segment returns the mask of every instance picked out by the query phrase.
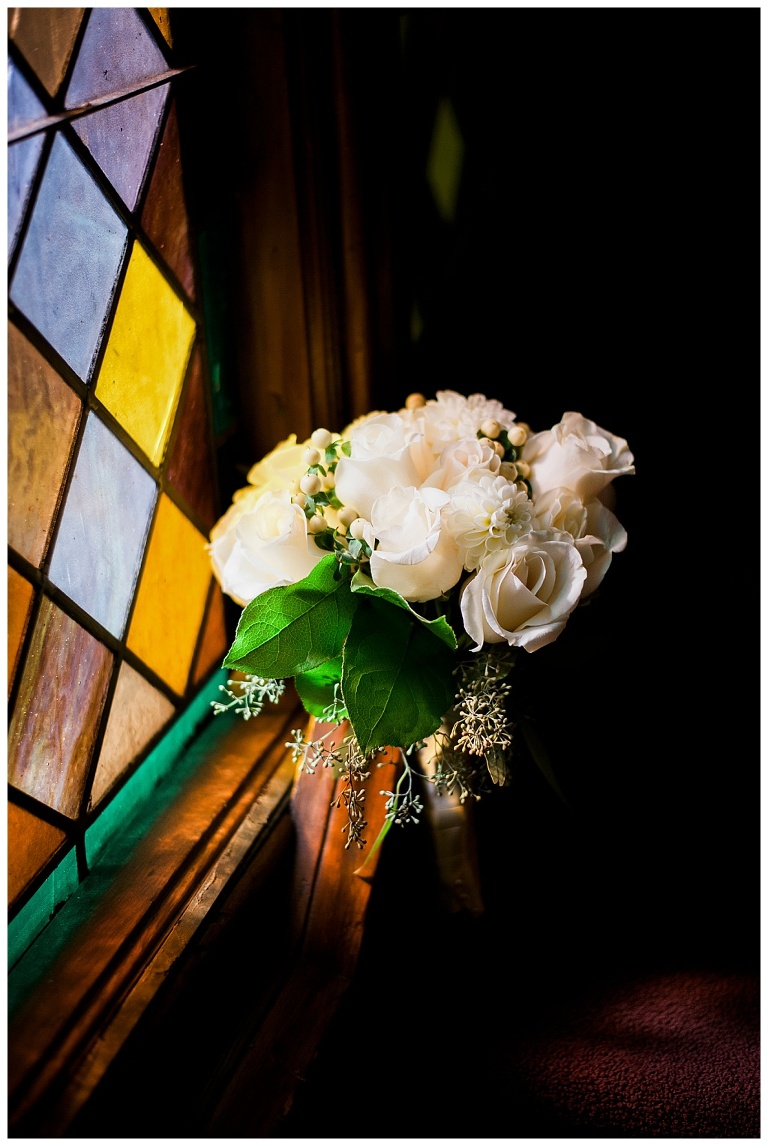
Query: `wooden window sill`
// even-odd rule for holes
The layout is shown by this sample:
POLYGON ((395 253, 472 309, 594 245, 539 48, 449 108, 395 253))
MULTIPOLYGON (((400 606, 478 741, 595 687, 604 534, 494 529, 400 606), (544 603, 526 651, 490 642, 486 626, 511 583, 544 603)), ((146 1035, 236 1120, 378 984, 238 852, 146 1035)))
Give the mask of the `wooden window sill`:
MULTIPOLYGON (((110 854, 55 917, 11 974, 16 996, 27 983, 27 995, 14 1009, 9 1022, 9 1132, 15 1137, 114 1136, 116 1103, 142 1108, 156 1085, 158 1106, 148 1109, 144 1124, 158 1126, 168 1116, 168 1135, 270 1136, 291 1107, 294 1091, 352 978, 362 937, 371 881, 354 875, 360 858, 343 847, 346 839, 330 810, 337 782, 330 769, 298 778, 287 742, 294 727, 306 725, 307 717, 291 691, 276 708, 251 721, 217 717, 186 751, 200 754, 191 781, 184 785, 117 873, 110 872, 110 854), (198 1018, 207 1008, 216 1028, 211 1035, 198 1018), (169 1049, 153 1074, 150 1060, 166 1044, 169 1049), (216 1001, 225 988, 227 1001, 218 1015, 216 1001), (235 931, 238 945, 227 947, 226 934, 235 931), (165 1068, 178 1075, 172 1086, 165 1068)), ((368 796, 372 811, 379 790, 393 781, 397 765, 390 761, 368 796)))

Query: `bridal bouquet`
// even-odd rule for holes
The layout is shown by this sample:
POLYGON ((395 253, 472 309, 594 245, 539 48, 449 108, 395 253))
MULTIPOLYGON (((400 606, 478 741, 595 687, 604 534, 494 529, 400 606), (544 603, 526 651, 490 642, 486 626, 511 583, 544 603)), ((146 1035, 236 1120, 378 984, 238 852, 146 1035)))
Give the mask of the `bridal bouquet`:
POLYGON ((457 793, 461 801, 508 782, 516 718, 511 678, 518 651, 533 653, 559 638, 575 608, 593 595, 628 536, 610 507, 613 479, 636 472, 627 442, 573 411, 551 428, 536 433, 496 399, 441 390, 433 400, 413 393, 398 412, 371 412, 338 433, 319 428, 302 444, 292 434, 250 470, 247 483, 211 532, 209 550, 214 572, 224 591, 244 608, 224 666, 242 674, 223 687, 228 699, 213 705, 218 712, 233 706, 247 718, 278 698, 290 677, 307 712, 331 730, 310 740, 298 729, 291 744, 299 765, 312 773, 318 762, 337 768, 343 780, 349 844, 364 845, 365 812, 362 782, 388 746, 402 748, 404 771, 387 804, 387 825, 418 819, 421 806, 414 776, 428 740, 431 762, 426 777, 440 792, 457 793))

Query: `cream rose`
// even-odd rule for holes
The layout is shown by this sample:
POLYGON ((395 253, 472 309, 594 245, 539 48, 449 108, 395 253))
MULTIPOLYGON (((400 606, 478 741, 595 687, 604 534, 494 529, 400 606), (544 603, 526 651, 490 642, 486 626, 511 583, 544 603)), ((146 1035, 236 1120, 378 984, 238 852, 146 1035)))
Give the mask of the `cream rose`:
POLYGON ((555 640, 559 636, 578 601, 587 575, 581 556, 572 538, 566 534, 550 534, 546 530, 526 534, 507 554, 499 554, 485 563, 462 588, 460 604, 465 630, 476 643, 472 651, 479 651, 484 643, 507 643, 533 652, 555 640))
POLYGON ((423 484, 446 490, 450 489, 456 483, 471 476, 477 471, 495 476, 499 471, 502 460, 494 450, 475 436, 464 438, 444 448, 441 454, 436 468, 425 477, 423 484))
MULTIPOLYGON (((298 444, 296 434, 291 434, 288 438, 281 442, 269 453, 252 467, 246 476, 250 485, 263 492, 269 489, 290 489, 292 481, 300 479, 307 470, 304 455, 308 442, 298 444)), ((234 496, 235 500, 250 491, 246 489, 237 492, 234 496)))
POLYGON ((458 581, 463 571, 462 560, 457 547, 449 532, 442 527, 441 508, 448 502, 448 495, 443 491, 429 487, 419 489, 412 487, 396 487, 376 500, 372 508, 370 525, 365 526, 364 536, 373 551, 370 560, 370 574, 376 585, 393 589, 408 601, 419 602, 433 599, 450 590, 458 581))
POLYGON ((291 495, 287 489, 243 491, 249 495, 233 505, 213 529, 208 547, 214 572, 224 592, 243 606, 265 590, 280 585, 293 584, 308 575, 324 554, 308 533, 306 518, 302 509, 291 502, 291 495))
POLYGON ((522 458, 529 466, 534 499, 551 489, 560 486, 571 488, 584 502, 596 496, 618 476, 635 473, 634 460, 625 440, 617 437, 575 412, 564 413, 561 421, 550 429, 530 436, 523 447, 522 458))
POLYGON ((535 528, 560 530, 570 534, 574 539, 587 571, 587 577, 582 588, 581 597, 585 598, 595 591, 603 579, 611 562, 613 553, 622 551, 626 547, 627 533, 612 511, 597 498, 593 498, 585 505, 572 490, 559 487, 546 492, 536 503, 535 528))
POLYGON ((360 516, 370 520, 372 506, 377 499, 397 485, 419 485, 420 479, 411 452, 411 446, 420 436, 396 414, 369 417, 351 429, 350 436, 351 454, 338 459, 335 476, 335 493, 344 505, 355 508, 360 516))

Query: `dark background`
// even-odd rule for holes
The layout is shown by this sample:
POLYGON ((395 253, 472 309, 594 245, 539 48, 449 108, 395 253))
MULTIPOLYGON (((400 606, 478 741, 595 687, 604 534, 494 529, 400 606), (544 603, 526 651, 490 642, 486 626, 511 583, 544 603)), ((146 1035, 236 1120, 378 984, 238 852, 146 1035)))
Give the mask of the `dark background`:
MULTIPOLYGON (((616 480, 617 514, 629 533, 628 549, 615 557, 598 600, 573 616, 563 636, 524 665, 540 724, 572 808, 564 817, 544 784, 531 802, 503 792, 489 868, 510 911, 540 911, 561 938, 568 924, 590 951, 618 944, 660 957, 678 949, 690 958, 755 956, 759 914, 759 556, 759 16, 753 10, 411 10, 401 23, 401 57, 390 87, 361 112, 375 141, 367 158, 370 186, 387 183, 391 207, 397 334, 393 359, 377 376, 379 406, 394 410, 409 390, 479 392, 498 398, 538 430, 574 408, 629 441, 638 473, 616 480), (437 99, 449 97, 465 142, 463 174, 454 221, 439 218, 424 173, 437 99), (424 326, 416 345, 410 339, 410 309, 416 298, 424 326)), ((386 27, 386 14, 350 14, 347 35, 360 37, 360 68, 366 67, 372 25, 386 27)))
MULTIPOLYGON (((525 688, 569 803, 562 805, 530 762, 521 757, 513 785, 476 806, 486 914, 478 919, 443 912, 425 824, 389 834, 376 882, 358 974, 325 1050, 300 1093, 285 1136, 339 1136, 341 1103, 351 1132, 380 1135, 519 1135, 522 1122, 507 1123, 510 1080, 504 1057, 511 1033, 533 1028, 575 992, 643 970, 755 968, 759 960, 760 906, 759 652, 760 644, 759 142, 760 16, 756 9, 349 9, 337 13, 352 100, 370 282, 373 408, 398 409, 409 392, 448 389, 496 397, 535 429, 548 428, 573 408, 629 442, 638 472, 615 481, 616 513, 628 531, 627 551, 615 556, 598 599, 572 616, 562 637, 523 664, 525 688), (450 98, 466 150, 455 219, 440 218, 424 175, 436 106, 450 98), (374 1115, 364 1078, 376 1079, 381 1099, 374 1115), (417 343, 410 336, 414 302, 424 323, 417 343), (344 1066, 352 1060, 358 1073, 342 1087, 344 1066)), ((316 48, 320 74, 330 11, 282 10, 289 34, 316 48)), ((231 10, 226 33, 247 44, 249 12, 231 10)), ((247 47, 233 72, 222 44, 221 76, 247 84, 247 47)), ((534 1137, 559 1128, 537 1123, 534 1137)))

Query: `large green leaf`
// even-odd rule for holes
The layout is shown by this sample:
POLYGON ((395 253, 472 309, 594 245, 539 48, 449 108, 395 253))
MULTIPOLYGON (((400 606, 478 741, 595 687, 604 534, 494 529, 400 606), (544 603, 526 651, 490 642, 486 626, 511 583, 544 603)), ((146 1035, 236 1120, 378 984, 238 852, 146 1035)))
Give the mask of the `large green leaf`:
POLYGON ((368 752, 379 746, 405 746, 434 733, 454 698, 453 655, 445 643, 406 611, 376 597, 355 593, 360 599, 344 646, 342 688, 351 724, 363 751, 368 752))
POLYGON ((320 561, 306 578, 292 585, 270 589, 253 599, 244 609, 239 621, 234 642, 224 662, 224 666, 268 678, 283 679, 307 672, 340 654, 356 605, 347 576, 337 579, 338 564, 334 555, 329 554, 320 561))
POLYGON ((457 640, 453 629, 444 617, 428 620, 412 609, 411 605, 397 592, 387 587, 377 586, 370 577, 359 571, 352 578, 351 587, 353 592, 377 597, 407 611, 410 616, 425 626, 437 637, 445 642, 451 650, 455 650, 457 646, 457 640))
MULTIPOLYGON (((342 657, 338 656, 307 672, 297 675, 294 682, 305 711, 318 718, 326 717, 326 708, 334 702, 335 686, 341 681, 342 657)), ((342 719, 346 711, 337 711, 337 718, 342 719)))

